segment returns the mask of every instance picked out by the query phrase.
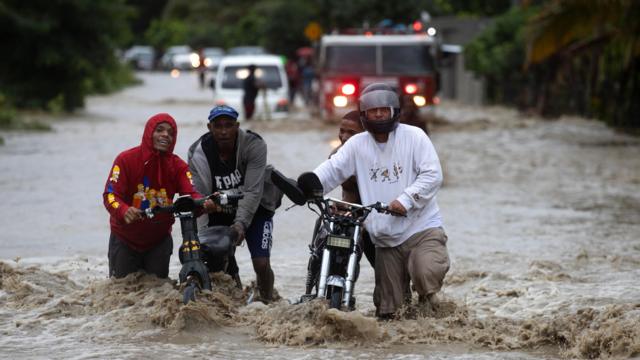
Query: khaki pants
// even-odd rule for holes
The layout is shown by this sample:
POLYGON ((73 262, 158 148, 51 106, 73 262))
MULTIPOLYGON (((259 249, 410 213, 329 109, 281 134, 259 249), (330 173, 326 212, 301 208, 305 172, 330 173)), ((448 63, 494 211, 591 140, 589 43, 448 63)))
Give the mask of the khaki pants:
POLYGON ((377 315, 393 314, 403 303, 411 280, 415 289, 419 295, 427 295, 436 293, 441 289, 443 280, 449 268, 449 258, 446 246, 447 236, 442 228, 430 228, 413 235, 402 244, 393 248, 376 247, 375 266, 375 280, 374 301, 377 311, 377 315))

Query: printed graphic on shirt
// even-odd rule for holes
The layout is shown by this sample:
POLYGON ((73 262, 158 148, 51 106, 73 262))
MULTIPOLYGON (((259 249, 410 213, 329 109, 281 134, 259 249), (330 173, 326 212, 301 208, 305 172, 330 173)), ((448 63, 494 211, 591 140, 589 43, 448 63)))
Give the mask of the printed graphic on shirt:
POLYGON ((142 210, 144 210, 148 208, 152 208, 156 206, 165 206, 171 204, 171 199, 168 198, 167 193, 165 187, 158 190, 149 187, 142 184, 138 184, 137 187, 138 191, 133 195, 133 200, 132 205, 142 210))
POLYGON ((192 175, 190 171, 187 171, 186 174, 187 178, 188 176, 189 181, 191 184, 192 186, 193 184, 192 175))
POLYGON ((118 165, 114 165, 114 166, 111 173, 110 181, 113 182, 118 182, 118 180, 120 173, 120 169, 118 165))
POLYGON ((110 205, 115 209, 118 209, 120 205, 119 202, 116 201, 115 196, 113 193, 113 188, 111 184, 109 183, 107 187, 108 194, 107 195, 107 200, 110 205))
POLYGON ((236 170, 224 176, 217 176, 219 175, 214 176, 216 184, 216 188, 219 190, 226 190, 235 188, 239 185, 243 183, 242 180, 242 175, 239 169, 234 169, 236 170))
MULTIPOLYGON (((171 200, 168 196, 165 188, 157 190, 148 186, 149 182, 147 177, 143 177, 143 183, 137 185, 137 192, 133 194, 132 206, 137 208, 143 210, 157 206, 165 206, 171 204, 171 200)), ((117 209, 120 205, 116 200, 112 185, 108 183, 107 192, 107 201, 113 208, 117 209)))
POLYGON ((370 168, 369 171, 371 181, 376 182, 385 183, 385 182, 390 184, 398 182, 402 173, 403 173, 403 167, 395 160, 391 169, 387 167, 370 168))

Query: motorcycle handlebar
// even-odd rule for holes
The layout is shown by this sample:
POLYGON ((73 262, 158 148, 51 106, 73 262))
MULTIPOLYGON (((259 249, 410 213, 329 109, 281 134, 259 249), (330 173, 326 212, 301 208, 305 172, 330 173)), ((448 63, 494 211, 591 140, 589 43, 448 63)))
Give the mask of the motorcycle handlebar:
POLYGON ((387 204, 381 202, 377 202, 373 204, 369 205, 364 205, 352 203, 337 199, 328 197, 323 200, 329 202, 347 206, 352 209, 356 211, 365 209, 366 210, 371 210, 375 209, 377 211, 381 213, 389 214, 395 216, 399 216, 406 217, 406 215, 400 213, 389 208, 387 204))
POLYGON ((384 203, 378 202, 376 203, 371 205, 372 208, 379 212, 392 215, 395 216, 406 217, 406 214, 403 214, 394 210, 390 209, 388 205, 384 203))
POLYGON ((176 213, 189 212, 193 211, 197 208, 202 208, 204 203, 208 199, 210 199, 219 205, 235 204, 245 196, 241 193, 232 194, 220 193, 206 196, 202 198, 195 200, 189 195, 178 197, 172 205, 162 206, 156 206, 152 208, 148 208, 144 210, 145 216, 148 218, 152 218, 155 214, 162 213, 176 213))
POLYGON ((156 206, 152 208, 145 208, 144 213, 145 217, 149 218, 149 219, 153 218, 156 214, 161 213, 173 213, 174 211, 174 206, 170 205, 168 206, 156 206))
MULTIPOLYGON (((244 197, 244 194, 240 193, 232 194, 221 193, 217 195, 211 195, 207 197, 215 202, 220 205, 234 204, 244 197)), ((204 203, 204 200, 202 200, 202 203, 204 203)))

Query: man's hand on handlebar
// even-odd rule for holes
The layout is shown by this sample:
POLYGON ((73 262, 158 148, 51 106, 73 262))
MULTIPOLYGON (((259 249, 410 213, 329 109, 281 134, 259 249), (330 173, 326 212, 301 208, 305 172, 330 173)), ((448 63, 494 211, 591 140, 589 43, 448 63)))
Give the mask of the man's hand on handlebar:
POLYGON ((205 213, 217 213, 222 212, 222 207, 214 202, 213 200, 209 199, 207 199, 203 204, 203 208, 205 213))
POLYGON ((331 212, 331 214, 334 214, 343 216, 347 216, 347 217, 352 215, 352 213, 348 207, 336 205, 332 205, 330 208, 331 212))
MULTIPOLYGON (((207 198, 203 204, 203 208, 205 213, 217 213, 222 212, 222 207, 218 204, 216 204, 211 198, 207 198)), ((217 196, 219 195, 218 191, 211 195, 213 196, 217 196)))
POLYGON ((238 234, 235 244, 236 246, 240 246, 244 240, 245 238, 245 231, 244 227, 241 223, 237 222, 234 222, 230 227, 232 230, 238 234))
POLYGON ((142 210, 139 209, 132 206, 127 209, 127 210, 124 215, 124 219, 126 224, 130 224, 134 222, 142 220, 144 218, 144 214, 142 210))
POLYGON ((407 211, 403 205, 397 200, 393 200, 389 205, 388 207, 391 215, 396 216, 406 216, 407 212, 407 211))

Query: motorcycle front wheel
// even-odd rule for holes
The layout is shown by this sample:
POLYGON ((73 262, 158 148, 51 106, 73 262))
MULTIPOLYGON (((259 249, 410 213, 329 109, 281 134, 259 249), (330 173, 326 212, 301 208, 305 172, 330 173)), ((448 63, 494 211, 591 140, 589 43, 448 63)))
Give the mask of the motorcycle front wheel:
POLYGON ((343 293, 343 289, 339 287, 332 286, 330 289, 330 308, 340 309, 341 307, 342 297, 343 293))
POLYGON ((199 292, 199 288, 195 282, 189 282, 186 286, 183 293, 183 304, 185 305, 189 303, 189 301, 196 301, 196 297, 199 292))

